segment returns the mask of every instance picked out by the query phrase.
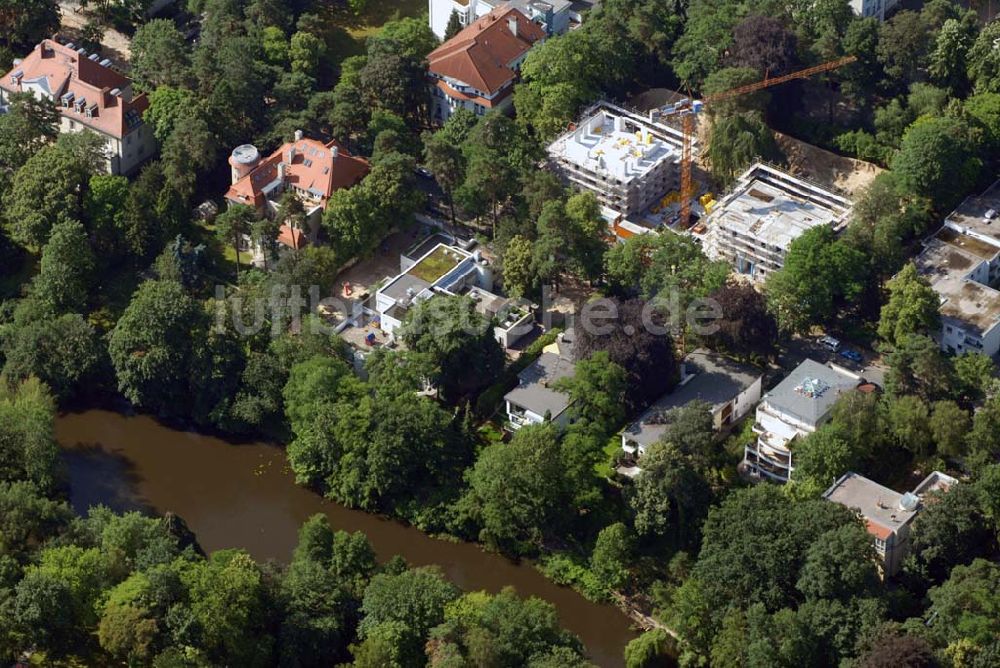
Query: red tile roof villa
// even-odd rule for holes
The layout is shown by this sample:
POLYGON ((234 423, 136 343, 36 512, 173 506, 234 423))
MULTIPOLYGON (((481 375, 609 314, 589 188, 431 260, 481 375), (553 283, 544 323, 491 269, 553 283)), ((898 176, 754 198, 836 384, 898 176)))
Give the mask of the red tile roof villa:
POLYGON ((501 108, 507 106, 521 63, 529 50, 546 38, 546 32, 517 9, 507 7, 489 13, 468 26, 428 55, 429 73, 432 88, 434 117, 440 121, 446 120, 456 108, 466 108, 481 116, 491 109, 501 108))
POLYGON ((50 39, 41 41, 25 58, 15 60, 13 68, 0 79, 0 103, 6 104, 13 93, 33 93, 37 99, 48 99, 57 105, 61 118, 61 132, 89 129, 104 136, 108 142, 109 172, 127 174, 156 151, 151 129, 144 126, 142 116, 150 104, 144 93, 133 97, 130 79, 111 68, 111 61, 68 44, 64 45, 50 39))
POLYGON ((316 240, 321 213, 335 191, 355 186, 369 173, 370 165, 364 158, 352 155, 335 141, 325 143, 305 137, 297 130, 294 141, 286 143, 263 160, 255 147, 248 144, 237 147, 230 157, 232 183, 225 196, 230 204, 250 206, 269 216, 276 212, 281 194, 290 189, 297 194, 304 204, 309 226, 309 230, 294 230, 285 224, 281 226, 278 242, 296 250, 316 240))

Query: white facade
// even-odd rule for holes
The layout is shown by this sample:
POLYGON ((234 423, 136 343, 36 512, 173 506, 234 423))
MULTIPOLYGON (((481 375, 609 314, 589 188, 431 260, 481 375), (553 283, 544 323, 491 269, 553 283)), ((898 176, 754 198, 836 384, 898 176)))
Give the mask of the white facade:
POLYGON ((884 21, 888 12, 898 4, 898 0, 850 0, 850 7, 857 16, 866 17, 874 17, 881 21, 884 21))
MULTIPOLYGON (((133 174, 139 166, 155 155, 157 148, 157 143, 151 127, 143 123, 138 125, 133 131, 120 138, 106 134, 86 125, 83 120, 78 120, 62 116, 60 122, 60 133, 91 131, 101 136, 105 143, 106 171, 114 175, 133 174)), ((0 100, 4 92, 0 89, 0 100)))
POLYGON ((518 385, 504 396, 507 418, 505 426, 509 431, 515 431, 524 426, 549 422, 562 429, 572 423, 571 398, 565 393, 553 388, 560 379, 571 377, 576 369, 573 354, 573 330, 561 333, 555 342, 545 347, 539 358, 518 374, 518 385))
POLYGON ((637 214, 656 202, 667 192, 679 189, 680 175, 679 167, 683 138, 679 130, 648 119, 609 102, 602 101, 585 111, 582 120, 553 142, 546 151, 564 180, 580 189, 593 192, 604 209, 622 216, 637 214))
POLYGON ((667 417, 672 410, 684 407, 696 401, 705 402, 712 412, 713 428, 718 431, 740 420, 761 398, 763 375, 759 368, 737 363, 720 354, 700 349, 686 355, 681 366, 681 379, 677 386, 650 406, 637 420, 621 432, 622 448, 627 454, 640 457, 646 453, 647 448, 662 439, 667 429, 667 417))
POLYGON ((713 205, 704 222, 707 227, 705 252, 710 259, 728 261, 737 273, 747 276, 757 283, 762 282, 772 273, 781 269, 791 243, 808 230, 824 224, 839 232, 849 220, 852 205, 850 201, 830 191, 762 163, 756 163, 739 178, 729 194, 713 205))
POLYGON ((776 482, 787 483, 794 473, 793 445, 796 440, 814 432, 829 419, 830 412, 840 395, 857 387, 861 378, 835 365, 826 365, 807 359, 762 399, 757 408, 753 431, 758 438, 745 446, 743 466, 753 475, 776 482))
POLYGON ((981 195, 969 197, 945 219, 943 227, 924 242, 924 249, 915 262, 919 273, 926 277, 941 299, 940 311, 942 327, 937 337, 943 351, 953 354, 976 352, 992 357, 1000 353, 1000 291, 994 288, 1000 279, 1000 180, 981 195))
MULTIPOLYGON (((510 4, 524 13, 528 18, 542 26, 550 36, 564 33, 582 20, 581 12, 575 8, 574 3, 567 0, 549 0, 542 2, 535 0, 510 0, 510 4)), ((429 21, 431 29, 439 39, 443 39, 453 11, 458 14, 460 23, 464 27, 498 7, 509 2, 507 0, 429 0, 429 21)), ((576 3, 584 6, 589 3, 576 3)))
POLYGON ((404 321, 408 310, 415 303, 433 298, 438 295, 453 296, 466 294, 476 287, 486 292, 492 289, 493 275, 488 262, 482 258, 478 251, 470 252, 455 246, 440 243, 377 291, 375 297, 376 310, 379 315, 379 328, 387 334, 394 334, 404 321))

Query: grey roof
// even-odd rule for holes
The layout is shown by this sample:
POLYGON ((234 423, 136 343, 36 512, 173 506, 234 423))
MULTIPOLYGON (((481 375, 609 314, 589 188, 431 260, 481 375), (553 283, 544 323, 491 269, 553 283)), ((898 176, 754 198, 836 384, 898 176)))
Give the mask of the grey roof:
POLYGON ((763 375, 760 370, 749 365, 740 364, 724 356, 704 350, 696 350, 684 358, 686 374, 694 374, 685 383, 660 398, 643 413, 638 420, 628 427, 625 432, 629 439, 645 447, 660 440, 666 429, 663 419, 667 412, 697 400, 703 401, 711 405, 714 411, 721 405, 729 402, 756 382, 763 375))
POLYGON ((451 245, 455 243, 454 237, 445 233, 437 232, 428 236, 417 242, 402 254, 405 258, 417 260, 433 250, 440 244, 451 245))
POLYGON ((412 288, 414 296, 430 286, 430 283, 409 273, 405 273, 400 275, 382 289, 381 292, 387 296, 397 301, 404 300, 407 296, 407 290, 412 288))
POLYGON ((919 499, 911 493, 901 494, 856 473, 848 472, 835 482, 824 494, 823 498, 857 510, 867 520, 893 533, 914 518, 919 510, 919 499))
POLYGON ((565 411, 569 404, 570 399, 567 394, 552 389, 551 385, 560 379, 572 376, 574 371, 574 364, 569 356, 544 351, 539 358, 519 374, 520 385, 506 394, 505 399, 522 408, 543 416, 548 412, 553 418, 565 411))
POLYGON ((859 379, 810 359, 806 359, 762 399, 775 410, 793 416, 810 425, 816 426, 823 420, 841 394, 858 386, 859 379))

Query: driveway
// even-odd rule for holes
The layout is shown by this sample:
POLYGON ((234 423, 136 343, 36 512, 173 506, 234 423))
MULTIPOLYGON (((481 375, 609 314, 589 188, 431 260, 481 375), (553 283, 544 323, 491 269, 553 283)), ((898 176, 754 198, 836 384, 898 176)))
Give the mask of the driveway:
MULTIPOLYGON (((102 40, 102 56, 112 59, 118 67, 127 68, 131 56, 130 45, 130 39, 125 35, 110 27, 106 27, 102 40)), ((61 31, 65 37, 71 38, 78 35, 90 17, 88 12, 81 9, 78 0, 60 0, 59 4, 61 13, 61 31)))

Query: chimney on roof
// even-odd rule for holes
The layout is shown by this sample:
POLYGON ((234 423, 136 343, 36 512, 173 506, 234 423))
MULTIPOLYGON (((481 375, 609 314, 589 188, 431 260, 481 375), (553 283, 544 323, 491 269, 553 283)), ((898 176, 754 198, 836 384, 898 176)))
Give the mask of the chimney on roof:
POLYGON ((516 37, 518 36, 518 25, 516 17, 512 15, 508 19, 508 27, 513 36, 516 37))
POLYGON ((277 166, 277 176, 278 180, 284 182, 286 177, 286 170, 287 166, 284 162, 279 162, 277 166))
POLYGON ((295 146, 291 146, 286 153, 286 161, 289 165, 293 164, 294 159, 296 152, 295 146))
POLYGON ((335 145, 331 147, 331 155, 334 160, 338 158, 339 154, 339 147, 335 145))
POLYGON ((295 130, 294 135, 294 140, 297 141, 301 141, 303 138, 303 131, 301 130, 295 130))

